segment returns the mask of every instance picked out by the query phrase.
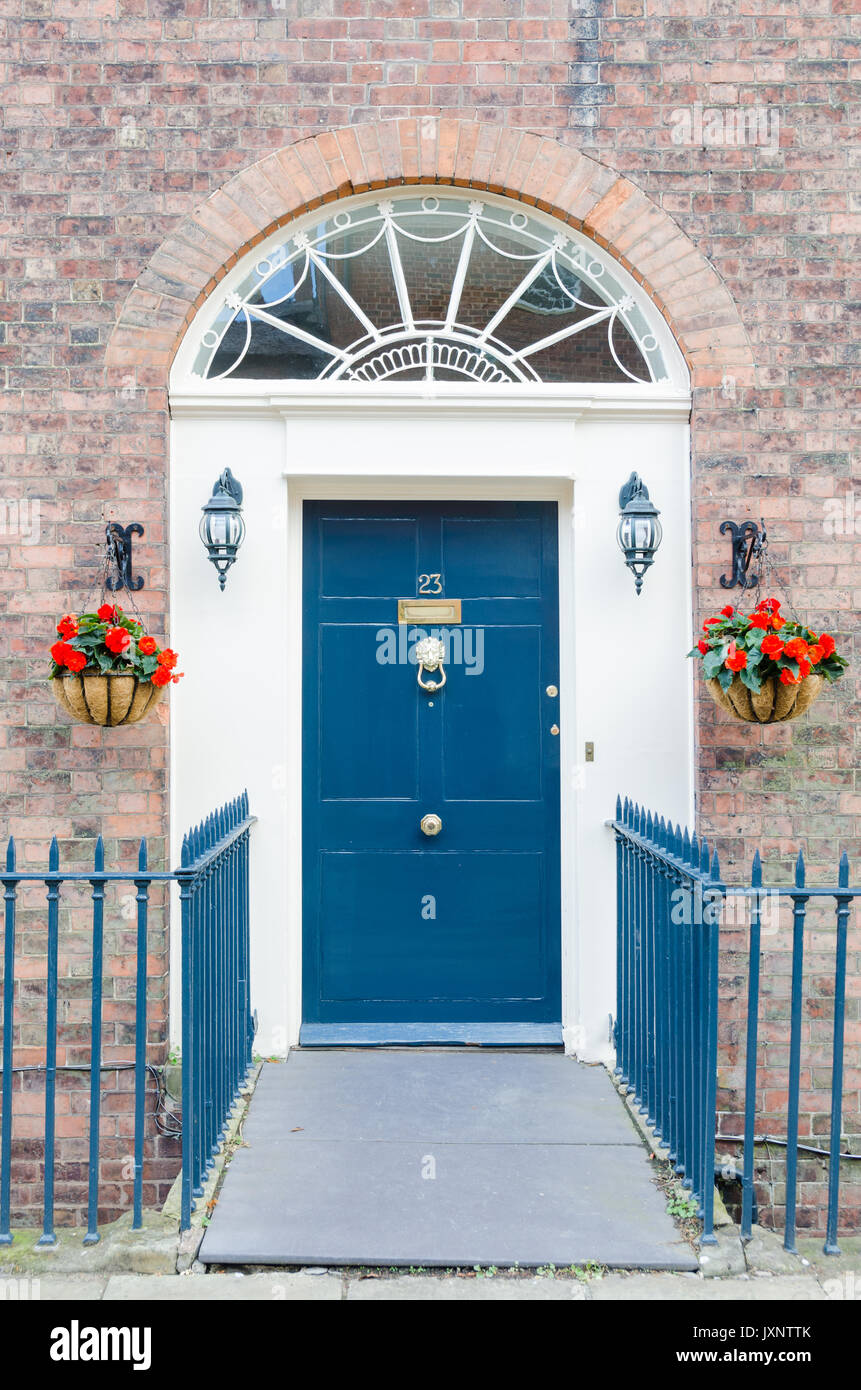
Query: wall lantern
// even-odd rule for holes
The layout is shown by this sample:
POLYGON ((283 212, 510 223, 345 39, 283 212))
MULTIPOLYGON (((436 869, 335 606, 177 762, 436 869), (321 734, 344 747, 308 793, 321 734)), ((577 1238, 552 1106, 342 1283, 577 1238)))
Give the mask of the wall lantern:
POLYGON ((212 496, 202 509, 203 515, 200 522, 199 533, 208 553, 209 558, 217 569, 221 591, 225 588, 227 572, 234 561, 245 534, 245 525, 242 515, 243 488, 233 476, 229 468, 225 468, 213 488, 212 496))
POLYGON ((648 490, 636 472, 632 473, 619 493, 620 518, 617 530, 618 543, 625 556, 625 562, 634 575, 636 592, 641 592, 645 572, 652 564, 663 535, 658 510, 650 500, 648 490))

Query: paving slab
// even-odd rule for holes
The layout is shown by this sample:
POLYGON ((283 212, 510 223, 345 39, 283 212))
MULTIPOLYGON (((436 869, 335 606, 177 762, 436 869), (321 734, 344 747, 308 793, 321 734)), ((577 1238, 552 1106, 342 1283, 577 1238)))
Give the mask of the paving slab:
POLYGON ((432 1140, 438 1143, 505 1143, 640 1144, 637 1133, 603 1067, 583 1065, 558 1053, 421 1050, 406 1051, 349 1050, 290 1052, 288 1062, 263 1066, 244 1129, 246 1139, 298 1143, 305 1140, 356 1141, 432 1140))
POLYGON ((297 1301, 337 1301, 343 1298, 343 1286, 341 1278, 335 1275, 313 1276, 293 1271, 282 1271, 277 1274, 188 1274, 160 1277, 134 1276, 112 1276, 103 1294, 106 1301, 297 1301))
POLYGON ((438 1278, 415 1276, 398 1278, 349 1280, 346 1301, 586 1301, 587 1287, 574 1279, 492 1277, 446 1277, 438 1278))
POLYGON ((73 1303, 97 1301, 102 1298, 107 1282, 107 1278, 95 1278, 84 1275, 76 1276, 50 1275, 46 1277, 28 1276, 21 1279, 0 1277, 0 1301, 9 1313, 8 1302, 15 1301, 46 1302, 61 1301, 73 1303))
POLYGON ((263 1264, 421 1266, 563 1266, 591 1261, 615 1267, 696 1269, 696 1259, 668 1214, 644 1148, 606 1072, 557 1054, 336 1051, 293 1053, 286 1064, 265 1066, 244 1127, 245 1144, 231 1162, 198 1258, 210 1265, 263 1264))
POLYGON ((681 1274, 635 1274, 630 1276, 610 1275, 589 1284, 589 1299, 596 1301, 740 1301, 744 1302, 773 1301, 822 1301, 827 1297, 814 1276, 745 1276, 723 1279, 711 1279, 681 1274))

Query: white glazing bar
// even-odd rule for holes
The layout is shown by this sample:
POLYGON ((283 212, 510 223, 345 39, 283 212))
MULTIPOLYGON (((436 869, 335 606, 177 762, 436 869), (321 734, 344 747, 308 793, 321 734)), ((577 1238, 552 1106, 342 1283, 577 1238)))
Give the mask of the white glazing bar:
POLYGON ((349 357, 348 353, 294 325, 284 322, 260 308, 252 305, 244 305, 246 312, 255 318, 328 354, 344 361, 349 357))
POLYGON ((309 248, 307 253, 309 258, 333 287, 350 310, 364 327, 370 336, 379 342, 381 337, 380 332, 349 293, 340 280, 335 276, 326 263, 309 248))
POLYGON ((585 328, 605 320, 617 311, 612 306, 581 320, 520 350, 515 356, 522 358, 526 358, 584 330, 585 328))
POLYGON ((506 316, 537 277, 543 272, 554 253, 555 248, 551 248, 546 254, 539 258, 530 270, 493 316, 480 335, 478 341, 482 342, 493 333, 496 327, 506 316))
POLYGON ((443 331, 449 331, 456 321, 475 236, 475 215, 471 220, 467 227, 452 288, 443 331))
POLYGON ((403 324, 411 332, 414 328, 414 322, 404 273, 397 241, 397 234, 390 217, 386 215, 386 236, 394 282, 403 324))

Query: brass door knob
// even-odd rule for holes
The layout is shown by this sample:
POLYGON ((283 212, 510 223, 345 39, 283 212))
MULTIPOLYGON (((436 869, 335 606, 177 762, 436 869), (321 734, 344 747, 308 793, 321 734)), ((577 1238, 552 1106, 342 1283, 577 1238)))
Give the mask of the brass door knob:
POLYGON ((442 820, 437 814, 426 814, 421 818, 420 827, 423 833, 428 836, 435 836, 440 833, 442 826, 442 820))

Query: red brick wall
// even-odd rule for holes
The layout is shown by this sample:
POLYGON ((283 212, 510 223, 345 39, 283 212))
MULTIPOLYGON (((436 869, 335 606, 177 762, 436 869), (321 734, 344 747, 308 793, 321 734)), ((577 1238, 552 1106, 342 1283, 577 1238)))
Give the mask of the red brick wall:
MULTIPOLYGON (((851 80, 858 77, 859 36, 844 0, 807 0, 789 5, 767 0, 722 14, 705 0, 676 5, 617 0, 572 25, 574 60, 580 67, 584 146, 627 176, 675 219, 707 256, 730 291, 754 348, 756 384, 739 384, 731 368, 694 393, 693 463, 696 611, 702 619, 739 595, 721 592, 718 576, 728 568, 728 545, 717 529, 722 518, 766 520, 777 579, 769 584, 818 630, 831 631, 853 664, 848 676, 801 723, 759 731, 729 721, 702 701, 699 722, 699 827, 717 842, 726 879, 738 883, 748 876, 754 847, 762 848, 767 880, 789 882, 798 848, 804 849, 811 883, 835 882, 840 851, 859 863, 857 612, 861 590, 861 525, 855 530, 852 496, 857 490, 857 333, 853 342, 851 304, 857 294, 857 104, 853 109, 851 80), (674 144, 686 111, 693 127, 699 102, 701 128, 715 130, 740 110, 761 109, 763 143, 674 144), (589 86, 599 63, 601 87, 589 86)), ((811 1146, 828 1149, 835 932, 833 910, 811 914, 804 1000, 801 1140, 811 1146)), ((778 932, 764 939, 758 1133, 784 1134, 790 965, 788 913, 778 932)), ((723 975, 721 1130, 738 1134, 738 1091, 743 1080, 746 935, 732 932, 723 975)), ((861 930, 850 933, 844 1098, 846 1147, 861 1153, 861 930)), ((764 1217, 782 1221, 785 1193, 781 1150, 762 1146, 757 1155, 758 1198, 764 1217)), ((808 1154, 800 1167, 800 1225, 823 1230, 825 1161, 808 1154)), ((842 1219, 847 1227, 861 1228, 861 1187, 854 1164, 843 1164, 842 1219)))
MULTIPOLYGON (((166 636, 166 370, 184 313, 189 264, 201 268, 200 285, 275 217, 278 189, 288 181, 310 202, 321 179, 313 160, 283 161, 268 181, 249 174, 243 205, 212 213, 210 241, 188 218, 214 190, 264 156, 333 127, 356 127, 357 136, 320 146, 335 175, 327 186, 349 191, 348 152, 355 150, 370 183, 398 176, 389 120, 414 117, 412 177, 456 177, 464 140, 453 151, 432 116, 479 121, 469 181, 523 192, 555 178, 547 145, 504 143, 510 133, 535 133, 596 157, 608 176, 590 174, 586 228, 623 250, 630 226, 658 226, 639 189, 687 235, 666 253, 683 264, 689 296, 677 289, 672 311, 696 370, 694 429, 695 582, 698 613, 714 609, 728 553, 719 520, 765 516, 785 591, 813 622, 851 644, 858 577, 856 533, 825 534, 825 503, 852 493, 851 343, 845 308, 853 289, 849 76, 858 48, 845 0, 766 0, 740 9, 692 0, 384 0, 370 7, 355 0, 8 0, 0 6, 4 262, 0 317, 0 360, 8 390, 0 432, 5 502, 40 499, 39 544, 0 533, 0 579, 5 605, 1 716, 3 830, 16 834, 22 865, 44 865, 50 833, 58 833, 63 862, 83 862, 101 830, 109 863, 130 859, 144 833, 158 864, 165 832, 167 716, 111 733, 68 724, 42 681, 54 616, 83 603, 91 589, 104 520, 142 521, 140 606, 157 635, 166 636), (779 118, 780 147, 673 142, 698 102, 704 108, 762 107, 779 118), (184 225, 182 261, 156 251, 184 225), (736 309, 752 347, 758 375, 750 375, 736 309), (106 375, 106 345, 125 303, 124 329, 115 338, 106 375)), ((760 732, 701 708, 699 809, 702 829, 717 836, 727 877, 737 876, 759 843, 772 871, 788 875, 791 856, 803 844, 815 879, 833 873, 839 847, 860 848, 853 740, 858 707, 854 673, 800 724, 760 732)), ((859 945, 850 954, 848 1128, 858 1145, 859 945)), ((764 975, 777 1067, 781 1067, 786 958, 781 939, 768 944, 779 959, 764 975)), ((738 1023, 736 976, 727 970, 723 1105, 731 1111, 738 1023)), ((153 1036, 163 1036, 165 953, 157 933, 152 964, 153 1036)), ((642 241, 638 259, 660 304, 662 225, 657 248, 642 241)), ((822 1070, 811 1073, 810 1133, 823 1133, 822 1070)), ((811 976, 807 1028, 828 1004, 826 976, 811 976)), ((41 1005, 21 988, 21 1026, 41 1005)), ((23 944, 36 969, 44 942, 36 935, 23 944)))

